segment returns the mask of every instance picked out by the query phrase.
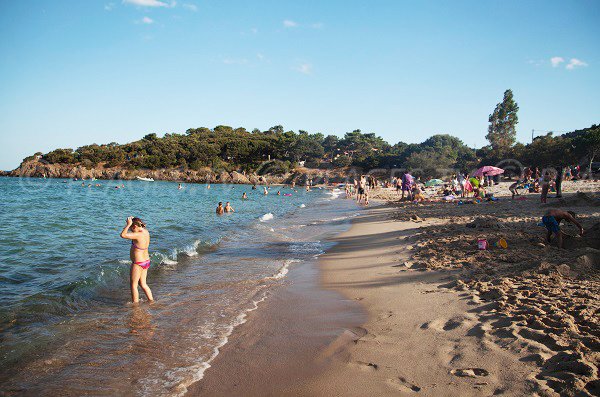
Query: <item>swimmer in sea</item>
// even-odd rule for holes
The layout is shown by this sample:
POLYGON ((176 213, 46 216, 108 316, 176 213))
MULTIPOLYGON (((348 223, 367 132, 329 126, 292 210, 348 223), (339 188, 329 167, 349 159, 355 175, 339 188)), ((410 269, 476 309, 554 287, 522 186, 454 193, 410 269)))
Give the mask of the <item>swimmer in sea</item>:
POLYGON ((242 196, 242 199, 248 199, 246 192, 244 192, 242 196))
POLYGON ((139 284, 150 302, 154 301, 152 293, 146 281, 148 269, 150 266, 150 259, 148 251, 150 240, 150 236, 145 225, 141 219, 134 217, 128 217, 125 226, 120 235, 122 238, 131 240, 130 257, 132 263, 130 271, 130 283, 132 299, 133 303, 138 303, 139 299, 138 284, 139 284))
POLYGON ((182 186, 180 182, 178 185, 178 189, 181 190, 182 188, 182 186))
POLYGON ((264 195, 268 195, 268 191, 266 187, 264 187, 264 195))
POLYGON ((231 213, 235 212, 235 210, 231 207, 230 202, 226 202, 225 209, 224 207, 224 212, 231 213))
POLYGON ((218 215, 222 215, 224 212, 224 210, 222 202, 220 202, 219 201, 218 206, 216 209, 216 214, 218 215))
POLYGON ((277 195, 280 196, 281 195, 280 191, 277 191, 277 195))

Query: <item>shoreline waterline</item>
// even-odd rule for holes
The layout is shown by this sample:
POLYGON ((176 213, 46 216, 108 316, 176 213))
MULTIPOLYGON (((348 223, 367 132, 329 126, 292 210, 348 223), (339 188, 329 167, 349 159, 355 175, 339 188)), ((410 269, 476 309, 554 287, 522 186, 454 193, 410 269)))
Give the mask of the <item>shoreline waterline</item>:
MULTIPOLYGON (((41 285, 58 276, 56 282, 67 280, 69 273, 75 282, 38 296, 45 301, 22 300, 14 294, 14 302, 4 307, 2 360, 8 363, 0 374, 0 390, 9 393, 31 392, 42 396, 58 392, 76 394, 103 389, 130 390, 132 395, 176 395, 184 393, 186 385, 198 380, 236 327, 246 320, 247 314, 263 304, 267 296, 285 283, 290 271, 322 253, 326 246, 325 237, 341 227, 357 208, 342 200, 336 200, 337 192, 317 189, 313 192, 297 191, 292 197, 252 195, 248 200, 241 201, 242 188, 222 185, 210 190, 190 188, 178 191, 176 183, 161 182, 136 190, 143 182, 125 182, 127 195, 115 189, 95 193, 74 184, 51 184, 48 191, 44 183, 24 190, 19 186, 0 185, 0 189, 9 197, 23 194, 31 202, 49 196, 47 207, 63 202, 64 210, 75 210, 76 223, 92 209, 91 203, 101 200, 110 202, 98 205, 123 205, 123 214, 142 212, 127 208, 127 202, 135 202, 129 195, 139 196, 147 205, 153 255, 163 255, 166 259, 155 259, 148 275, 157 303, 131 306, 128 302, 127 276, 128 261, 118 257, 82 269, 72 248, 64 248, 60 255, 74 263, 49 259, 51 273, 31 274, 29 284, 40 278, 41 285), (216 217, 211 203, 230 199, 237 213, 216 217), (31 312, 49 300, 53 293, 57 298, 53 303, 58 311, 31 312), (190 222, 190 215, 207 226, 180 227, 190 222), (206 208, 199 216, 189 207, 206 208), (26 340, 42 343, 39 347, 25 344, 26 340), (268 213, 274 214, 261 222, 261 217, 268 213), (79 278, 94 271, 94 277, 79 278)), ((95 251, 98 258, 115 250, 126 255, 127 250, 116 232, 107 234, 106 251, 95 251)), ((4 274, 21 274, 32 268, 18 264, 19 256, 9 257, 4 274)), ((8 220, 4 227, 22 219, 24 210, 15 202, 8 201, 18 219, 8 220)), ((67 227, 64 231, 84 240, 80 246, 94 248, 75 228, 67 227)), ((53 241, 60 248, 68 238, 53 241)), ((51 214, 42 210, 39 220, 44 225, 44 214, 51 214)), ((7 248, 4 255, 14 255, 7 248)))

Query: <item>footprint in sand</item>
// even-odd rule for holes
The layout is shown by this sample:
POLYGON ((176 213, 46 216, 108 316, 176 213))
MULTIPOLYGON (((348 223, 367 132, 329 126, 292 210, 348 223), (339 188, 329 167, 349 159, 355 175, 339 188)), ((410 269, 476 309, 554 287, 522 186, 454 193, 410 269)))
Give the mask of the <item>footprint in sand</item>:
POLYGON ((480 368, 466 368, 464 369, 456 369, 451 371, 451 375, 452 374, 456 376, 463 377, 477 378, 476 377, 488 376, 489 372, 487 370, 480 368))
POLYGON ((405 377, 400 377, 393 379, 389 379, 388 382, 391 386, 398 389, 398 391, 407 392, 420 392, 421 388, 418 386, 407 381, 405 377))
POLYGON ((376 364, 371 362, 367 362, 357 361, 353 364, 362 370, 372 371, 376 371, 377 370, 379 366, 376 364))
POLYGON ((423 329, 430 329, 441 332, 444 331, 450 331, 460 327, 467 326, 471 325, 474 321, 472 317, 458 316, 447 320, 439 318, 426 323, 422 324, 420 328, 423 329))

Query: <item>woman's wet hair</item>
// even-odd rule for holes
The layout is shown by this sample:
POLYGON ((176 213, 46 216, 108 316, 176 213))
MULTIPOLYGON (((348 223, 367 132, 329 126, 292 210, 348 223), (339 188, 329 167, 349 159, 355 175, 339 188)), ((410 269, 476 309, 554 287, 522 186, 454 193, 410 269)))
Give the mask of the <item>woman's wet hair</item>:
POLYGON ((141 228, 146 228, 146 224, 139 218, 135 217, 132 220, 132 225, 134 226, 143 227, 141 228))

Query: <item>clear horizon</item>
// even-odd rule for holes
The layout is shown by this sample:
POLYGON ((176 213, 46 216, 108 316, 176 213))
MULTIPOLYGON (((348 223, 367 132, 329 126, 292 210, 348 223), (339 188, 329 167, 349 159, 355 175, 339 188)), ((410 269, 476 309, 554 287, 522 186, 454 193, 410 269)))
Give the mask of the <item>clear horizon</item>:
POLYGON ((0 169, 15 169, 25 156, 58 148, 137 140, 149 133, 184 133, 187 128, 225 126, 266 129, 279 123, 287 130, 340 135, 355 129, 378 134, 391 144, 399 142, 418 143, 435 134, 446 133, 456 136, 472 148, 486 145, 487 119, 506 89, 512 89, 519 106, 518 142, 530 143, 532 130, 562 133, 600 123, 600 74, 597 69, 600 59, 599 3, 595 1, 560 1, 501 2, 461 1, 451 4, 429 1, 324 2, 310 1, 298 3, 276 1, 212 3, 205 1, 140 0, 4 2, 0 3, 0 84, 0 169))

